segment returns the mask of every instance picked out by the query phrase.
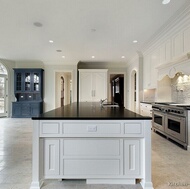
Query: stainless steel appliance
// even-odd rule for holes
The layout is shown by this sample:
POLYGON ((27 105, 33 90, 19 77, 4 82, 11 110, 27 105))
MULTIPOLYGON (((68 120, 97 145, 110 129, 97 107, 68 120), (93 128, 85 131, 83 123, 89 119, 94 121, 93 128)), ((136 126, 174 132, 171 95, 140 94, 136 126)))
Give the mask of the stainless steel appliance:
POLYGON ((155 103, 152 107, 153 111, 152 116, 153 120, 152 122, 153 130, 159 132, 163 134, 169 139, 171 139, 184 146, 185 149, 187 149, 188 141, 187 133, 187 128, 188 120, 186 106, 173 104, 174 103, 155 103))

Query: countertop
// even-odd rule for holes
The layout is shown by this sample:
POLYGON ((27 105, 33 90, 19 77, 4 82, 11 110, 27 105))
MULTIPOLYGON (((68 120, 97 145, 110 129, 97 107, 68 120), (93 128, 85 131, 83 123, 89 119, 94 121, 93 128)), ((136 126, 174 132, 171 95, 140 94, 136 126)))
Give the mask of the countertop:
POLYGON ((124 108, 116 107, 118 108, 105 107, 101 107, 99 102, 78 102, 80 103, 75 102, 70 105, 68 105, 55 109, 52 110, 42 114, 37 117, 32 117, 33 120, 52 120, 56 119, 75 120, 89 120, 93 119, 108 120, 124 120, 122 119, 129 120, 137 120, 135 119, 142 120, 149 120, 153 118, 146 116, 142 116, 136 113, 131 111, 124 108))

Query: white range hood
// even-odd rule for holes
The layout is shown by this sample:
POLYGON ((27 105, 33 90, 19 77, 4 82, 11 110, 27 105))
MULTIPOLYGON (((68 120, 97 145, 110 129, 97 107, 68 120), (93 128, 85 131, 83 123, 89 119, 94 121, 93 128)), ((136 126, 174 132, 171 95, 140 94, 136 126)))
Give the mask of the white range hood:
POLYGON ((190 52, 184 55, 179 58, 177 58, 174 60, 170 62, 162 64, 157 67, 158 71, 158 80, 160 80, 167 75, 171 78, 173 78, 174 77, 176 73, 181 72, 186 75, 190 75, 190 52))

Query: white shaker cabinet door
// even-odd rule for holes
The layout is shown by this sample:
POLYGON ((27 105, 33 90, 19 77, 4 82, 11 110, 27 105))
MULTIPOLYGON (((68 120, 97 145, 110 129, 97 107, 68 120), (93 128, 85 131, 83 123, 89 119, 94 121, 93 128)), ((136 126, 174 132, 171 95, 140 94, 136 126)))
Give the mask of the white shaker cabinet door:
POLYGON ((93 73, 93 91, 94 89, 93 101, 100 101, 100 99, 104 99, 107 98, 107 73, 93 73))
POLYGON ((140 174, 140 164, 141 160, 140 147, 140 140, 132 139, 130 140, 124 140, 124 174, 127 175, 132 175, 139 176, 140 174))
POLYGON ((83 102, 88 101, 92 101, 93 92, 92 85, 92 73, 82 72, 81 74, 80 72, 79 91, 79 99, 80 97, 79 101, 83 102))
POLYGON ((45 139, 44 142, 44 151, 45 149, 44 156, 44 171, 45 175, 50 176, 48 175, 53 175, 55 176, 60 174, 59 168, 60 169, 59 161, 60 141, 59 139, 45 139))

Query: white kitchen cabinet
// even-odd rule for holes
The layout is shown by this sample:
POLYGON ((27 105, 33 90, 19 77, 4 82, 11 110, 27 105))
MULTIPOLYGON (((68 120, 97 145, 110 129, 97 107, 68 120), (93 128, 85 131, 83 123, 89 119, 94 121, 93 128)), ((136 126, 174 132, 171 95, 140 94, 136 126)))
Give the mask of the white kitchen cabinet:
POLYGON ((79 69, 79 101, 83 102, 84 101, 100 101, 100 99, 104 99, 107 98, 107 88, 108 84, 107 77, 107 69, 79 69))
POLYGON ((47 162, 44 165, 44 175, 53 175, 55 176, 60 174, 60 170, 59 172, 60 166, 59 161, 59 157, 60 147, 59 149, 60 144, 58 143, 60 143, 59 139, 45 139, 44 142, 44 162, 47 162))
POLYGON ((159 65, 160 60, 159 53, 161 51, 157 50, 152 53, 144 56, 143 73, 143 88, 146 89, 152 89, 157 87, 157 77, 158 71, 156 67, 159 65))
POLYGON ((184 36, 184 51, 185 53, 189 53, 190 51, 190 27, 186 29, 185 29, 183 34, 184 36))
POLYGON ((124 140, 124 172, 125 175, 139 175, 141 170, 140 167, 141 158, 140 147, 140 140, 135 139, 131 139, 129 140, 124 140))
POLYGON ((86 179, 86 184, 136 184, 136 179, 141 179, 141 184, 143 189, 153 189, 151 179, 151 129, 150 131, 151 124, 150 120, 139 119, 129 120, 77 120, 34 120, 33 141, 33 177, 30 189, 40 189, 44 179, 86 179), (81 132, 76 131, 77 126, 80 126, 85 129, 81 132), (92 126, 97 129, 91 130, 92 126), (67 127, 71 127, 69 131, 67 127), (112 128, 109 129, 109 124, 112 128), (52 129, 49 128, 51 124, 52 129), (106 129, 109 132, 105 132, 106 129), (59 127, 54 127, 56 125, 59 127))
POLYGON ((150 55, 146 55, 144 56, 143 67, 143 88, 146 89, 150 88, 151 84, 151 79, 150 70, 151 72, 150 65, 150 55))
POLYGON ((140 103, 140 111, 142 116, 148 116, 152 117, 152 104, 144 103, 140 103))
POLYGON ((172 37, 172 59, 174 59, 180 57, 182 54, 183 56, 183 33, 181 32, 172 37))

